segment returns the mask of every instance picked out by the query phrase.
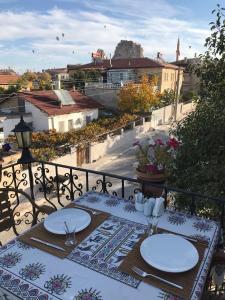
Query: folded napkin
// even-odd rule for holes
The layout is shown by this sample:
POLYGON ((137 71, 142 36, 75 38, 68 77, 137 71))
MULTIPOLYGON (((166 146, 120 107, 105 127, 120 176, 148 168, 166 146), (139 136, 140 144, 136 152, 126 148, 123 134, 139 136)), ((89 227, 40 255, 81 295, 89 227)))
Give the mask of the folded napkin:
POLYGON ((157 198, 155 199, 155 203, 154 208, 152 214, 153 217, 159 217, 163 214, 164 210, 164 203, 165 199, 162 197, 157 198))
POLYGON ((142 203, 144 203, 144 198, 142 193, 140 192, 139 192, 135 194, 135 202, 142 203))
POLYGON ((151 198, 147 199, 145 197, 146 201, 145 199, 144 210, 144 215, 147 217, 152 215, 155 204, 155 198, 151 198))

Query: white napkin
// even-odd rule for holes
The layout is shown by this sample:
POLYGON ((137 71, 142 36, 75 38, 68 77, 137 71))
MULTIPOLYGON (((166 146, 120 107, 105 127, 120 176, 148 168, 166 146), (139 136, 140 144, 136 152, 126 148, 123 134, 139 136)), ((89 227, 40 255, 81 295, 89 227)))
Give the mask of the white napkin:
POLYGON ((143 194, 140 192, 139 192, 135 194, 135 202, 141 203, 145 202, 142 200, 144 200, 143 198, 143 194))
POLYGON ((152 214, 155 203, 155 198, 150 198, 145 200, 144 209, 144 214, 147 218, 147 216, 151 216, 152 214))
POLYGON ((153 217, 158 217, 162 215, 164 211, 164 203, 165 199, 162 197, 157 198, 155 199, 155 203, 154 208, 152 214, 153 217))

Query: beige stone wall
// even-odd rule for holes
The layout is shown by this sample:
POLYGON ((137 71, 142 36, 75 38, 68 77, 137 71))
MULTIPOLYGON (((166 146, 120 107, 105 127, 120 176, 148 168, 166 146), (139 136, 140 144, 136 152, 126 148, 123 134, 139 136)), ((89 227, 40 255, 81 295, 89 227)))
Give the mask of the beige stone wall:
POLYGON ((111 110, 116 110, 118 105, 118 98, 119 88, 101 88, 89 87, 85 87, 85 95, 90 97, 106 107, 107 108, 111 110))
MULTIPOLYGON (((141 69, 137 69, 137 74, 140 75, 145 74, 152 75, 156 75, 158 78, 158 83, 159 91, 162 92, 165 90, 170 89, 176 90, 176 86, 178 74, 178 70, 174 69, 164 68, 139 68, 141 69)), ((179 92, 181 87, 183 79, 183 71, 181 69, 180 75, 180 77, 179 92)))

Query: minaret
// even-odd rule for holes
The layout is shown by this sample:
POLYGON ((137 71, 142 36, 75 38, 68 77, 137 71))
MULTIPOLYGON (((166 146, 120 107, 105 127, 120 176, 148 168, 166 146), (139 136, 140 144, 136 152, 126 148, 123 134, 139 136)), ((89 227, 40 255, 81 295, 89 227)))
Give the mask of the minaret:
POLYGON ((180 43, 179 36, 177 42, 176 56, 176 61, 180 60, 179 59, 180 53, 180 43))

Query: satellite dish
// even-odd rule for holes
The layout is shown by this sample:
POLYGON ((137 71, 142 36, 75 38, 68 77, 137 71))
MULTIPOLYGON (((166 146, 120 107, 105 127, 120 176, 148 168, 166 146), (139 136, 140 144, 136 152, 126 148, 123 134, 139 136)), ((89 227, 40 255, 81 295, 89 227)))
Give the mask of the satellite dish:
POLYGON ((33 55, 35 52, 35 50, 32 50, 33 55))
POLYGON ((56 40, 59 41, 59 37, 57 35, 56 40))
POLYGON ((62 35, 63 39, 65 35, 63 32, 62 35))

